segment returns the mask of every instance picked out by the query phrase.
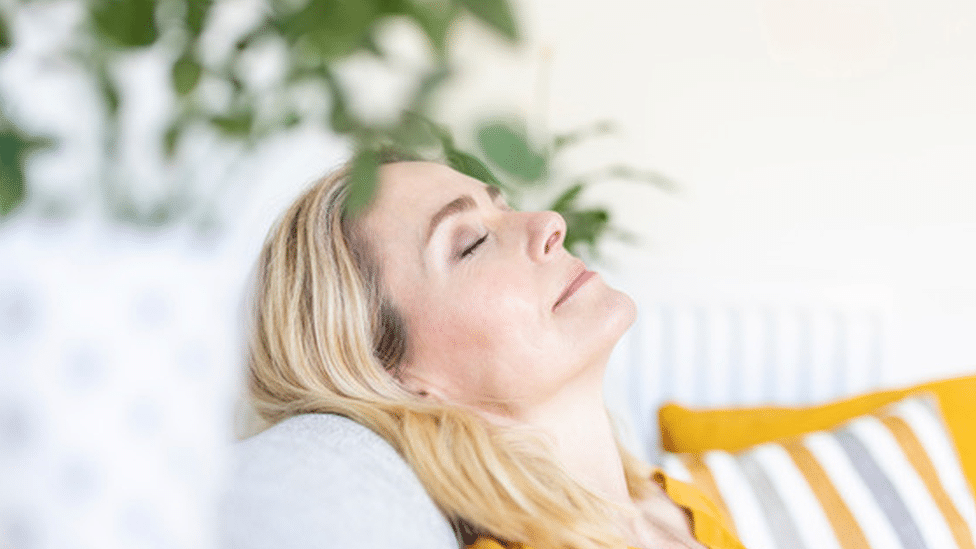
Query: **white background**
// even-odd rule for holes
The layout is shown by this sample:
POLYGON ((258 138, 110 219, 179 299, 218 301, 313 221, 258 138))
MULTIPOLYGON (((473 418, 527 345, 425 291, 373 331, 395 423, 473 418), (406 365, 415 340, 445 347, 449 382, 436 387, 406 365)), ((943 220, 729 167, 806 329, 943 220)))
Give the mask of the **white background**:
POLYGON ((461 34, 458 84, 445 102, 446 117, 471 123, 489 113, 517 112, 528 118, 537 137, 606 119, 618 125, 618 135, 583 146, 563 166, 567 173, 615 161, 660 170, 678 182, 682 190, 675 196, 620 181, 592 188, 589 198, 612 206, 622 225, 643 237, 642 246, 614 248, 613 258, 623 279, 662 273, 754 282, 767 280, 878 288, 891 294, 897 321, 893 379, 913 379, 976 368, 976 99, 976 2, 939 0, 924 3, 892 0, 768 0, 667 2, 522 0, 516 2, 527 42, 516 51, 507 50, 483 32, 461 34))

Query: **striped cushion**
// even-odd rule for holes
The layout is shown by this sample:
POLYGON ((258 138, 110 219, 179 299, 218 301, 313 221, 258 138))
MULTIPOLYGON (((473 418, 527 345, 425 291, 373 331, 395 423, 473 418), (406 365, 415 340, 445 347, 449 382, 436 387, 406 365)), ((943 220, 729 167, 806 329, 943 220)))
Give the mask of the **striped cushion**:
POLYGON ((976 549, 973 534, 976 530, 976 507, 934 399, 925 395, 904 399, 877 412, 853 420, 833 430, 813 432, 793 438, 754 446, 736 453, 709 451, 698 454, 666 454, 662 465, 669 475, 693 483, 710 495, 732 519, 742 542, 751 549, 825 549, 829 548, 938 549, 949 548, 976 549))

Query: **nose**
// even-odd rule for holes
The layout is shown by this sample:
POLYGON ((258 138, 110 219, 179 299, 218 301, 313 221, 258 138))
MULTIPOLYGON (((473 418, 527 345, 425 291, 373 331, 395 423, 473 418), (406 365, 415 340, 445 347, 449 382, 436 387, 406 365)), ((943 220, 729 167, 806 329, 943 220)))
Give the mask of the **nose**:
POLYGON ((528 253, 534 260, 541 261, 552 257, 562 249, 566 231, 566 222, 560 214, 550 211, 532 212, 528 225, 528 253))

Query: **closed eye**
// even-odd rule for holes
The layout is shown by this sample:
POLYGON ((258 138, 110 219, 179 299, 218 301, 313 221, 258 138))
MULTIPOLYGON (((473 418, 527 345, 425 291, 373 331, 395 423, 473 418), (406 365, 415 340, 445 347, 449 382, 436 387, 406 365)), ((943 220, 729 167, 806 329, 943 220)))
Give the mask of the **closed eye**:
POLYGON ((485 242, 488 237, 487 233, 478 239, 468 247, 461 252, 460 258, 463 259, 473 254, 479 246, 485 242))

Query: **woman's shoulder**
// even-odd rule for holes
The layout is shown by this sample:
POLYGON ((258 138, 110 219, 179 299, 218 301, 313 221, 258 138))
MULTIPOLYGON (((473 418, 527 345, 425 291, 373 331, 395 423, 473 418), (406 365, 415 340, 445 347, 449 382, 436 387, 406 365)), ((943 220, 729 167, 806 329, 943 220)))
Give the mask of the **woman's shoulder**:
POLYGON ((655 469, 653 473, 653 479, 664 491, 673 502, 684 510, 690 518, 692 533, 697 540, 710 549, 745 549, 735 533, 735 529, 726 513, 722 512, 718 506, 700 490, 692 485, 670 477, 666 475, 660 469, 655 469))
MULTIPOLYGON (((710 500, 706 495, 692 485, 667 476, 656 468, 653 472, 653 479, 674 503, 686 511, 691 520, 692 532, 698 541, 710 549, 745 549, 734 533, 734 528, 715 503, 710 500)), ((489 536, 481 536, 472 544, 467 545, 467 549, 534 549, 519 543, 505 543, 489 536)))

